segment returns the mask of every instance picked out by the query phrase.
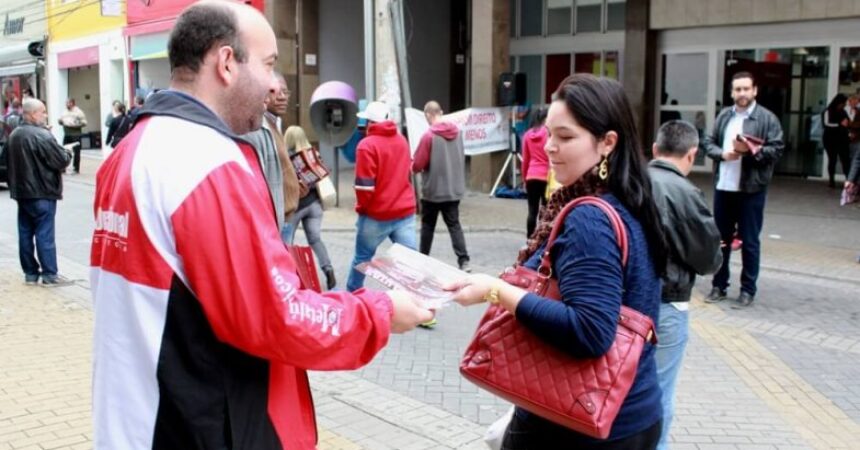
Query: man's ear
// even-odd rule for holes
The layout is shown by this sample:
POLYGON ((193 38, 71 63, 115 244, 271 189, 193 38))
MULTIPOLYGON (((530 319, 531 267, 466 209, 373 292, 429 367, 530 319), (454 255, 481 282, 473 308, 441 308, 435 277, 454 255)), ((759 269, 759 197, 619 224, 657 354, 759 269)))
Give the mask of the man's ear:
POLYGON ((215 72, 218 79, 226 85, 230 85, 235 79, 237 75, 237 64, 234 51, 232 47, 225 45, 218 48, 216 52, 216 63, 215 72))

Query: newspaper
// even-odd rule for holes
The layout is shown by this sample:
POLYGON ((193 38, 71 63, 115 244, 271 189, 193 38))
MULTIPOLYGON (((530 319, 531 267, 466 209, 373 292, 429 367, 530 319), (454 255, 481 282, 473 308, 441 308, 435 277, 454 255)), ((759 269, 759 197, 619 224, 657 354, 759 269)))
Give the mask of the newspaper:
POLYGON ((415 296, 422 306, 428 309, 438 309, 443 307, 451 301, 454 293, 443 289, 444 286, 465 279, 468 274, 456 268, 429 257, 399 244, 395 244, 382 255, 374 257, 371 261, 357 265, 355 269, 391 289, 403 290, 415 296))

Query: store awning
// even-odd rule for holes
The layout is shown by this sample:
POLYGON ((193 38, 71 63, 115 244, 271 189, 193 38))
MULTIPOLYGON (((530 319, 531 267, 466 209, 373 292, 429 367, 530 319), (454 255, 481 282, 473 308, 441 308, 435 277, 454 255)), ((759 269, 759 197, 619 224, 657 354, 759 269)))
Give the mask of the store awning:
POLYGON ((29 74, 35 72, 36 64, 34 63, 23 63, 25 64, 20 64, 8 66, 0 66, 0 77, 11 76, 16 75, 29 74))
POLYGON ((28 48, 29 42, 0 46, 0 66, 15 65, 34 62, 34 57, 29 53, 28 48))
POLYGON ((64 52, 58 54, 58 65, 59 69, 66 69, 98 64, 99 60, 99 46, 92 46, 64 52))
POLYGON ((169 37, 169 31, 140 35, 130 36, 130 59, 135 60, 142 60, 160 58, 167 58, 167 45, 169 37))

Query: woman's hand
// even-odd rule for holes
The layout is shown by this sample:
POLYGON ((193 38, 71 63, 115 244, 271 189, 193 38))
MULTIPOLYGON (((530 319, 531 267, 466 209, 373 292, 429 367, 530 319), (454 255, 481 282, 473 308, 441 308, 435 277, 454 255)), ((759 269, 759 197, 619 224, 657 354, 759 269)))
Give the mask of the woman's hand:
POLYGON ((475 274, 467 277, 459 281, 445 287, 446 290, 452 291, 456 291, 453 297, 453 300, 463 306, 471 306, 471 305, 484 302, 485 297, 493 287, 498 287, 505 282, 485 274, 475 274))

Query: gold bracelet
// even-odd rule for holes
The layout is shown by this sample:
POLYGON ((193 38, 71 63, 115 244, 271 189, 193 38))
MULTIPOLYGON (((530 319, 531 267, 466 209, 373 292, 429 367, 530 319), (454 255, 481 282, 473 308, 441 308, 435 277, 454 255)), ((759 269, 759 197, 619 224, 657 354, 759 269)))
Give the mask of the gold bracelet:
POLYGON ((500 302, 500 290, 498 286, 494 286, 484 295, 483 300, 493 305, 498 305, 500 302))

